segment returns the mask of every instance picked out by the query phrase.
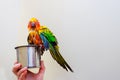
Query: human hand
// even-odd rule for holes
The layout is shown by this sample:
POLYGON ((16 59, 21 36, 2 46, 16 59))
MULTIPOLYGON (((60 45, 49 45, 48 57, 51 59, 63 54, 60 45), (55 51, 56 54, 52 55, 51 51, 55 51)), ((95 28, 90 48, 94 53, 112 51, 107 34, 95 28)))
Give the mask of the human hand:
POLYGON ((18 80, 43 80, 45 69, 44 63, 45 62, 41 61, 41 66, 38 73, 36 74, 31 72, 27 70, 29 68, 26 67, 22 68, 22 65, 20 63, 16 62, 14 65, 12 70, 14 74, 18 77, 18 80))

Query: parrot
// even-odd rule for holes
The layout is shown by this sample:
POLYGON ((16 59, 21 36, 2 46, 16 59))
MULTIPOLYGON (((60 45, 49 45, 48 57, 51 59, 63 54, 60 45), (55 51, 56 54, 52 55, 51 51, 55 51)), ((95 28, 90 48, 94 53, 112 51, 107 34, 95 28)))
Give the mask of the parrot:
POLYGON ((72 68, 71 68, 60 53, 57 39, 53 33, 49 28, 45 26, 41 26, 40 23, 37 18, 34 17, 30 19, 28 25, 28 34, 27 41, 29 45, 36 45, 41 47, 42 55, 44 52, 45 51, 49 50, 50 53, 52 57, 61 67, 67 71, 69 70, 69 71, 73 72, 72 68))

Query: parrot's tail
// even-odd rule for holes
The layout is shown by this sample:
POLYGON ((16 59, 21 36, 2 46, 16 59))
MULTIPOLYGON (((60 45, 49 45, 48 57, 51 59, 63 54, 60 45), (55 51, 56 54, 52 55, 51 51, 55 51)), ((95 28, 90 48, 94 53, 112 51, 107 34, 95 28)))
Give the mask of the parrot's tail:
POLYGON ((68 69, 72 72, 74 71, 72 69, 64 59, 60 53, 58 49, 58 46, 54 46, 54 48, 50 43, 50 52, 52 56, 57 62, 59 64, 61 64, 59 65, 68 71, 68 69))

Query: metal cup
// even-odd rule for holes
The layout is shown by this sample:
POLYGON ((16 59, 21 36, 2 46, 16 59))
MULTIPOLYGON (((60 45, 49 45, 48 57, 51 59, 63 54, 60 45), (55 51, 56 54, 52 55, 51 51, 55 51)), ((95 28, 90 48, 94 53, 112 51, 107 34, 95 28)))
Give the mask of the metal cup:
POLYGON ((41 67, 40 66, 41 54, 40 50, 40 46, 30 45, 26 45, 22 46, 19 46, 15 47, 17 55, 17 61, 22 64, 22 67, 35 68, 41 67), (38 49, 39 49, 39 50, 38 51, 38 49))

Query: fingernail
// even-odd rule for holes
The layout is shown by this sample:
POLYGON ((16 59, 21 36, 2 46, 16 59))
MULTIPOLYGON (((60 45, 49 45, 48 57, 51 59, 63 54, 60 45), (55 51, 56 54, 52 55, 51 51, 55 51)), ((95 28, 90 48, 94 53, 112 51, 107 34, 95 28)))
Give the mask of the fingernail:
POLYGON ((25 70, 29 68, 25 67, 24 67, 25 70))
POLYGON ((20 62, 19 64, 18 62, 17 66, 21 66, 20 62))

